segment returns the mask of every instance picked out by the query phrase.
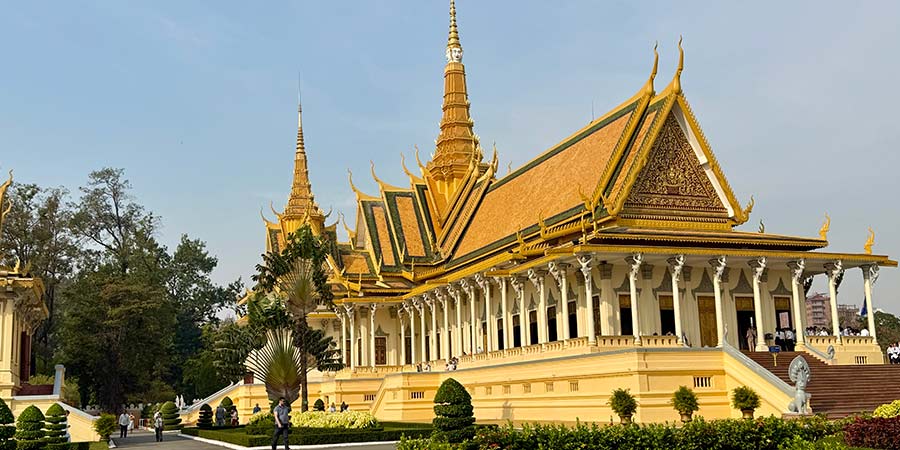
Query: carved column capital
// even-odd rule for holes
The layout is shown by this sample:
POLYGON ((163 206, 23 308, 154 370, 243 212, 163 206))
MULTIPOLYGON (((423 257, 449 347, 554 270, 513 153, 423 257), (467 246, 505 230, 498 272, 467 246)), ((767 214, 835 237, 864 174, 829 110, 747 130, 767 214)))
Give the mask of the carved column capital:
POLYGON ((517 300, 523 298, 524 294, 524 281, 522 277, 516 276, 511 276, 510 281, 511 285, 515 291, 517 300))
POLYGON ((625 258, 625 262, 629 265, 629 279, 636 282, 641 265, 643 261, 643 255, 640 253, 635 253, 625 258))
POLYGON ((488 278, 486 277, 481 273, 476 273, 474 277, 475 283, 484 291, 486 291, 488 287, 489 282, 490 282, 488 278))
POLYGON ((801 282, 802 280, 803 273, 805 269, 805 260, 800 258, 799 260, 793 261, 788 262, 787 265, 791 272, 792 280, 797 283, 801 282))
POLYGON ((559 263, 555 261, 548 262, 548 270, 551 275, 554 279, 559 287, 563 286, 562 285, 563 278, 567 275, 567 271, 569 267, 569 264, 563 263, 559 263))
POLYGON ((710 265, 713 269, 714 274, 713 274, 715 282, 721 282, 726 266, 726 257, 723 255, 716 258, 710 259, 709 262, 710 265))
POLYGON ((669 258, 667 260, 673 279, 676 282, 680 281, 685 261, 685 257, 682 253, 669 258))
POLYGON ((844 275, 844 271, 842 261, 836 259, 836 261, 824 264, 824 267, 830 283, 834 284, 836 288, 840 286, 844 275))
POLYGON ((544 285, 544 281, 547 271, 539 269, 529 269, 527 272, 528 279, 530 280, 536 289, 540 289, 544 285))
POLYGON ((879 265, 872 263, 874 264, 865 265, 861 266, 862 271, 864 279, 869 281, 871 285, 874 285, 877 280, 879 276, 879 265))
POLYGON ((767 260, 766 257, 759 257, 747 262, 753 272, 754 281, 758 284, 761 280, 767 264, 767 260))
POLYGON ((576 259, 580 265, 580 270, 584 277, 586 283, 589 283, 591 279, 591 272, 593 256, 590 254, 576 254, 576 259))

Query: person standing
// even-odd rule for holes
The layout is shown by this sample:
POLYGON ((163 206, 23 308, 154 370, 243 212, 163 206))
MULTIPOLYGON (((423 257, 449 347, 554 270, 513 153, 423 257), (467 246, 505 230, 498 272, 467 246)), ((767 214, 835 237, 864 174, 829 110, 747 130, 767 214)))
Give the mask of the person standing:
POLYGON ((216 410, 215 416, 216 420, 216 426, 219 427, 223 427, 224 425, 225 413, 225 408, 220 405, 219 405, 216 410))
POLYGON ((125 410, 123 410, 118 419, 118 423, 120 427, 120 438, 122 439, 127 438, 127 434, 130 422, 129 416, 125 410))
POLYGON ((253 409, 252 412, 252 414, 256 414, 260 412, 261 410, 261 408, 258 403, 257 403, 253 409))
POLYGON ((164 428, 164 423, 161 412, 157 411, 154 415, 153 420, 154 428, 155 430, 156 442, 162 442, 162 435, 164 428))
POLYGON ((785 337, 784 337, 786 348, 787 346, 787 351, 793 352, 795 349, 795 336, 793 330, 788 327, 785 331, 785 337))
POLYGON ((329 408, 329 412, 331 413, 335 413, 336 411, 336 407, 334 402, 332 402, 329 408))
POLYGON ((756 330, 754 326, 750 326, 747 330, 746 335, 746 342, 748 347, 748 351, 755 351, 756 344, 757 338, 757 334, 756 330))
POLYGON ((283 435, 284 449, 289 450, 289 438, 290 416, 290 407, 285 404, 285 400, 282 396, 278 401, 278 405, 274 408, 273 413, 275 421, 275 431, 273 437, 271 446, 272 450, 275 450, 277 445, 279 435, 283 435))

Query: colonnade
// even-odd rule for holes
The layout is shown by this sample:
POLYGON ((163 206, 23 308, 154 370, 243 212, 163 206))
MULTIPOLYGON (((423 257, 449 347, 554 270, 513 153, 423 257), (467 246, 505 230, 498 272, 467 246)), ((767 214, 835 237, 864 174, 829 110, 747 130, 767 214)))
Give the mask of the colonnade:
MULTIPOLYGON (((569 318, 570 314, 568 274, 579 275, 583 278, 584 295, 577 307, 577 337, 586 337, 589 345, 596 344, 598 324, 600 336, 617 335, 621 329, 621 320, 608 298, 600 298, 599 324, 595 323, 594 306, 595 268, 599 267, 601 282, 611 283, 612 265, 592 253, 574 254, 574 265, 560 260, 512 274, 493 276, 483 273, 441 286, 394 304, 399 335, 399 347, 396 358, 400 365, 410 360, 413 364, 447 359, 457 356, 550 342, 550 321, 555 320, 556 340, 565 340, 571 336, 569 318), (556 283, 559 295, 556 317, 548 317, 548 283, 556 283), (526 288, 530 283, 537 298, 536 306, 526 305, 526 288), (532 336, 530 312, 536 310, 536 336, 532 336), (412 339, 407 359, 407 331, 412 339), (519 342, 515 342, 514 329, 519 326, 519 342), (513 323, 518 314, 518 325, 513 323)), ((348 338, 354 345, 357 341, 359 305, 368 307, 368 333, 360 337, 367 345, 367 361, 360 361, 357 344, 349 348, 351 369, 359 363, 366 366, 376 366, 375 345, 376 311, 388 305, 346 301, 334 310, 341 321, 341 348, 348 338)), ((778 264, 789 269, 791 284, 791 315, 798 346, 805 346, 805 289, 814 273, 809 272, 804 258, 778 264)), ((640 300, 638 283, 646 255, 635 253, 624 258, 630 303, 633 344, 641 345, 642 333, 640 300)), ((686 267, 686 255, 676 254, 665 259, 670 277, 674 319, 674 333, 679 344, 684 344, 685 336, 682 309, 683 274, 686 267)), ((708 260, 712 281, 715 306, 716 345, 720 347, 725 343, 727 330, 723 300, 723 277, 728 266, 728 256, 722 255, 708 260)), ((760 256, 747 261, 752 278, 754 320, 760 336, 755 351, 767 351, 763 335, 767 330, 763 330, 763 301, 760 284, 770 264, 766 257, 760 256)), ((837 310, 837 291, 844 274, 843 262, 836 260, 822 264, 829 281, 834 336, 841 341, 837 310)), ((878 264, 861 265, 864 281, 866 308, 872 313, 872 288, 878 276, 878 264)), ((873 342, 877 342, 873 314, 868 315, 868 326, 873 342)))

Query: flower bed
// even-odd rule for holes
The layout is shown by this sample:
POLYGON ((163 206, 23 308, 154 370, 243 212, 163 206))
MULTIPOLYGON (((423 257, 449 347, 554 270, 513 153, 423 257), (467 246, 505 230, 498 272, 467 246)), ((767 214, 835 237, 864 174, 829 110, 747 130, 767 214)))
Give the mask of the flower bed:
POLYGON ((360 411, 348 411, 337 413, 332 413, 316 411, 311 411, 303 412, 295 411, 290 414, 292 427, 301 428, 328 428, 351 429, 369 429, 378 427, 378 422, 375 417, 371 413, 360 411))

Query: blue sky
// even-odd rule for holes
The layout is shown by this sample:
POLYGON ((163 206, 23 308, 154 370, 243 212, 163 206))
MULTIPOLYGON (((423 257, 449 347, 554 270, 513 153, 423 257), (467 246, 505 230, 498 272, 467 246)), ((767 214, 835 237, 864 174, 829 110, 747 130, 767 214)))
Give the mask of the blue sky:
MULTIPOLYGON (((298 77, 303 90, 304 126, 313 186, 320 205, 354 216, 353 197, 346 181, 346 168, 354 169, 358 186, 371 193, 378 191, 368 175, 369 159, 374 160, 380 178, 397 185, 406 183, 399 164, 401 151, 410 157, 416 143, 427 157, 438 131, 447 25, 447 2, 426 0, 315 2, 160 1, 156 2, 87 1, 0 2, 0 46, 3 63, 0 79, 0 166, 15 168, 18 181, 75 188, 85 182, 88 171, 107 166, 125 168, 137 198, 164 219, 159 239, 172 246, 182 232, 206 240, 221 262, 215 278, 222 282, 250 274, 265 243, 258 211, 272 201, 280 209, 290 188, 298 77)), ((484 1, 460 0, 457 5, 475 127, 484 144, 497 143, 502 167, 520 165, 585 124, 639 90, 651 66, 653 41, 660 41, 660 85, 669 81, 677 59, 676 39, 683 34, 686 57, 683 86, 736 195, 745 200, 753 193, 757 204, 747 228, 755 230, 761 218, 769 232, 815 236, 826 211, 832 216, 829 251, 861 252, 868 225, 876 230, 875 252, 900 257, 900 213, 896 207, 899 129, 896 120, 900 2, 714 2, 484 1)), ((884 269, 876 287, 876 306, 900 314, 900 277, 895 269, 884 269)), ((854 269, 845 276, 840 303, 860 303, 861 275, 854 269)), ((821 279, 813 289, 826 289, 821 279)))

